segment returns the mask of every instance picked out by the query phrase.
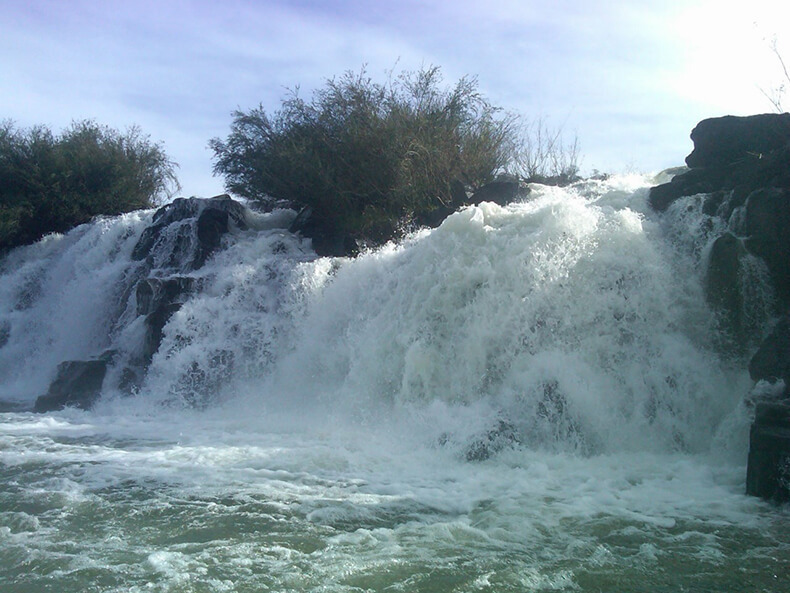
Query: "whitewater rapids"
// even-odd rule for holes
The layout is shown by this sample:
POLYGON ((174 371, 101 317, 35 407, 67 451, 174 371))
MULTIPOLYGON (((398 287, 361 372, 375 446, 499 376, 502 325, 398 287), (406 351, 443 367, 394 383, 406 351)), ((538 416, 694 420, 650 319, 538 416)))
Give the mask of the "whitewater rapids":
MULTIPOLYGON (((352 260, 321 258, 282 228, 288 213, 252 214, 251 230, 235 232, 209 263, 194 274, 203 289, 190 297, 164 328, 164 339, 137 394, 122 394, 111 371, 96 409, 39 415, 17 410, 0 414, 0 587, 4 592, 59 591, 789 591, 790 541, 787 512, 743 495, 750 409, 743 402, 752 387, 744 360, 724 347, 702 289, 706 252, 717 223, 703 214, 701 196, 680 200, 663 216, 651 212, 646 203, 648 179, 635 176, 581 183, 565 189, 536 186, 527 200, 504 207, 486 203, 457 212, 441 225, 352 260)), ((100 221, 12 252, 0 264, 0 399, 23 408, 47 389, 59 362, 96 356, 108 348, 132 351, 142 328, 133 314, 135 265, 129 254, 153 213, 143 212, 100 221)), ((757 290, 749 296, 754 312, 767 310, 771 295, 757 290)))

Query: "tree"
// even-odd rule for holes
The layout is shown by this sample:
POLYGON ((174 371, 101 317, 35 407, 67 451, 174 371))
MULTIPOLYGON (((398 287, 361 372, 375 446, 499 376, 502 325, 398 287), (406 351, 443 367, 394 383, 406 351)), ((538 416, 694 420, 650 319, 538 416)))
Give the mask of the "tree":
POLYGON ((790 73, 782 55, 778 47, 778 40, 775 34, 768 43, 769 47, 777 60, 781 72, 778 83, 767 91, 761 87, 760 90, 763 94, 773 106, 777 113, 783 113, 785 110, 783 105, 783 101, 790 85, 790 73))
POLYGON ((176 166, 167 156, 160 145, 152 143, 136 126, 122 133, 91 121, 75 122, 58 136, 45 126, 17 129, 11 120, 0 124, 0 250, 33 242, 50 232, 64 232, 99 215, 113 215, 149 207, 171 196, 179 187, 174 171, 176 166))
POLYGON ((282 199, 298 207, 308 206, 340 232, 352 233, 379 242, 392 237, 399 224, 453 202, 453 184, 460 183, 473 189, 491 180, 512 161, 516 138, 515 118, 494 107, 478 92, 476 79, 464 78, 448 89, 443 87, 439 68, 433 67, 401 75, 383 84, 376 83, 363 71, 331 79, 306 102, 293 90, 282 103, 280 110, 270 115, 260 106, 247 112, 236 110, 228 139, 213 138, 209 143, 215 154, 214 174, 224 176, 228 191, 270 205, 282 199))
POLYGON ((578 139, 574 136, 571 142, 567 142, 563 135, 563 127, 551 128, 542 117, 522 124, 514 165, 515 170, 525 181, 563 185, 578 180, 579 168, 579 146, 578 139))

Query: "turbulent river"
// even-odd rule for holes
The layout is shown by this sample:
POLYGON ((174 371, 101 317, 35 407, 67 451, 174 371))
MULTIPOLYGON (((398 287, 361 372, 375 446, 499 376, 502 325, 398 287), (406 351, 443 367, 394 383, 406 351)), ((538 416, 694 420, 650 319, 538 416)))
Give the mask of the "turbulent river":
MULTIPOLYGON (((291 213, 251 214, 252 228, 227 235, 225 247, 193 275, 200 287, 170 319, 143 381, 132 395, 122 393, 111 368, 95 409, 36 414, 28 410, 53 379, 59 362, 94 357, 106 349, 131 350, 142 332, 130 286, 140 265, 129 257, 153 211, 104 219, 12 252, 0 261, 0 519, 0 589, 3 593, 68 592, 243 592, 276 591, 500 592, 513 591, 654 592, 790 591, 790 511, 744 495, 751 385, 743 357, 728 350, 702 292, 706 252, 715 221, 702 214, 700 197, 684 198, 658 216, 646 204, 648 179, 634 176, 584 182, 565 189, 535 186, 527 199, 504 208, 486 203, 455 213, 441 225, 352 260, 321 258, 282 228, 291 213)), ((771 296, 755 289, 746 299, 758 325, 771 296)), ((752 286, 760 287, 760 266, 754 266, 752 286)))

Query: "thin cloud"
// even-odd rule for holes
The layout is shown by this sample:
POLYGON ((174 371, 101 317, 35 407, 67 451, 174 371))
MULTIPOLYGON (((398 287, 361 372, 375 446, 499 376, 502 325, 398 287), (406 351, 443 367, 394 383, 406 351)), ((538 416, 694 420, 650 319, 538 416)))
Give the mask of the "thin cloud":
POLYGON ((207 1, 111 2, 22 0, 5 4, 0 30, 0 76, 5 83, 0 99, 0 113, 25 125, 43 123, 62 128, 74 119, 91 118, 120 129, 137 123, 181 165, 180 174, 185 194, 209 195, 222 190, 221 180, 212 177, 208 138, 227 135, 233 109, 262 105, 276 110, 288 87, 300 86, 305 97, 328 78, 366 65, 371 76, 383 79, 391 68, 413 69, 432 64, 441 66, 449 83, 467 74, 478 76, 481 90, 495 103, 528 116, 543 117, 578 133, 586 167, 615 170, 632 167, 650 171, 681 163, 690 148, 688 133, 699 118, 769 110, 757 82, 770 80, 770 70, 761 71, 755 22, 771 23, 771 17, 788 13, 776 3, 757 0, 731 14, 712 2, 642 2, 596 4, 579 0, 541 1, 502 0, 485 4, 469 0, 449 2, 285 1, 230 0, 221 4, 207 1))

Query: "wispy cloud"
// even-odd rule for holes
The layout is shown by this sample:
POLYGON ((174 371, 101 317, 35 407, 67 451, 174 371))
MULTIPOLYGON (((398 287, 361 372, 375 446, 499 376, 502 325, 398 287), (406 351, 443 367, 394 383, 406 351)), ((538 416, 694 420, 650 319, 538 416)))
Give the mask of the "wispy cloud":
POLYGON ((5 2, 0 27, 0 115, 28 125, 42 122, 59 128, 74 119, 91 118, 120 128, 137 123, 180 162, 185 193, 205 195, 221 191, 221 180, 212 177, 208 138, 227 135, 231 111, 261 104, 275 110, 287 87, 300 86, 306 95, 326 78, 366 64, 371 75, 383 77, 392 67, 411 69, 430 64, 441 65, 450 82, 466 74, 477 75, 482 89, 497 104, 529 115, 543 116, 578 133, 587 167, 656 169, 681 162, 690 147, 686 136, 698 119, 728 112, 754 112, 769 108, 759 92, 756 73, 761 49, 754 23, 788 12, 777 3, 759 0, 738 8, 733 16, 714 2, 637 1, 626 3, 592 3, 580 0, 532 1, 506 0, 485 3, 469 0, 425 3, 414 1, 231 0, 221 3, 202 0, 118 2, 14 0, 5 2))

